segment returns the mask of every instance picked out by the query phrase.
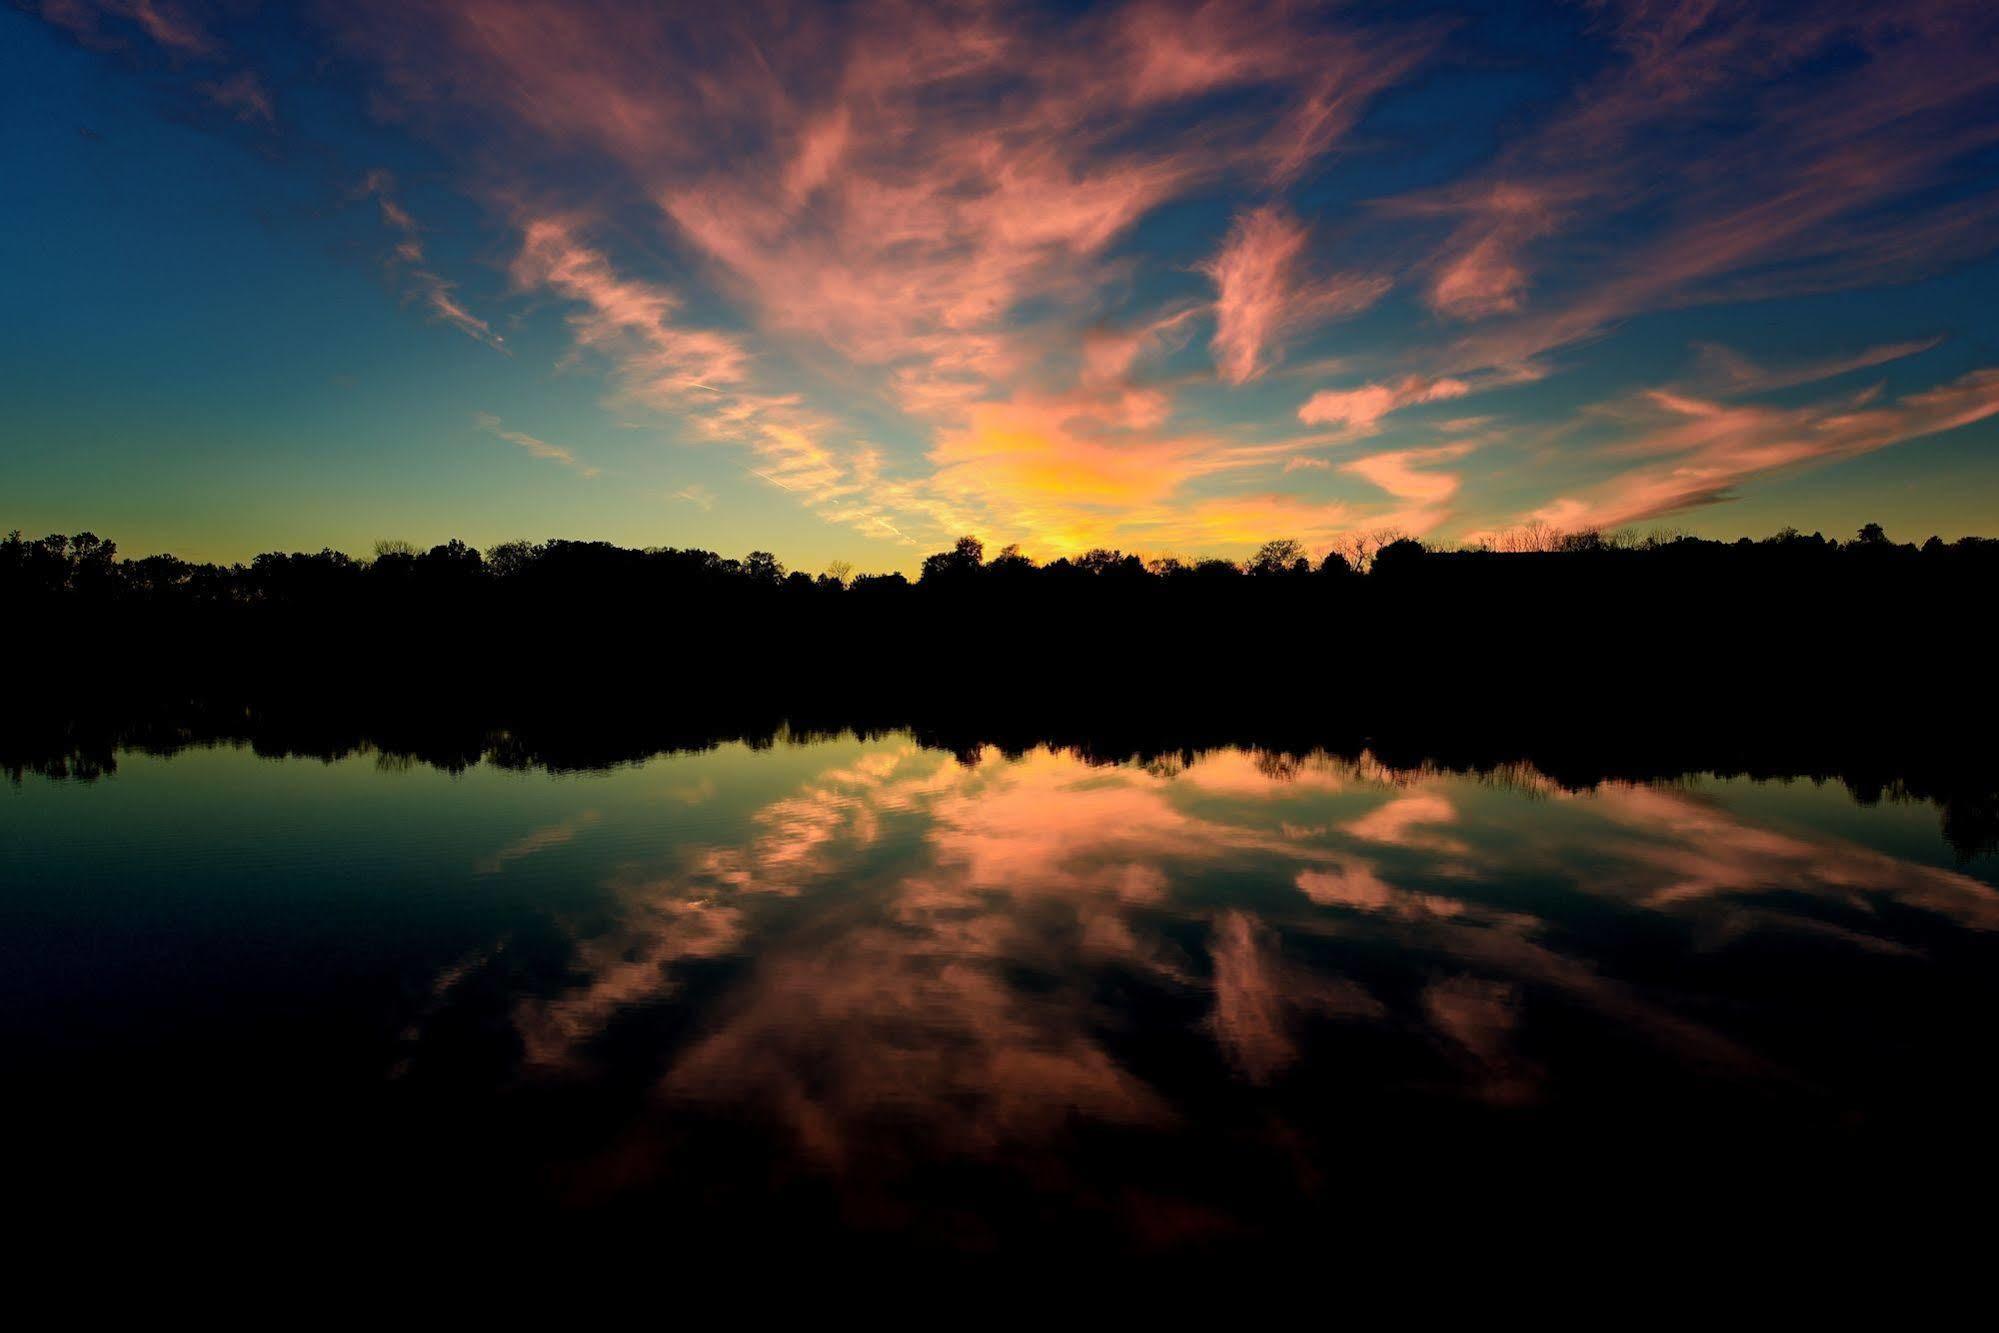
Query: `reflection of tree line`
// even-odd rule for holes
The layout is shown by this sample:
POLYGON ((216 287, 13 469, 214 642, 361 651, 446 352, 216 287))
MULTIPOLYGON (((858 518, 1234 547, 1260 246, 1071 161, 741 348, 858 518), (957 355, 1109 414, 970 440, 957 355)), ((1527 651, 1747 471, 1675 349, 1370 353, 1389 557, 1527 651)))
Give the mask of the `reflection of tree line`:
POLYGON ((17 783, 29 774, 88 781, 115 772, 121 751, 167 756, 193 746, 243 745, 266 757, 337 759, 368 755, 386 769, 422 763, 455 773, 479 764, 556 772, 599 769, 734 743, 758 749, 847 737, 874 739, 900 733, 970 764, 989 748, 1011 758, 1047 746, 1094 765, 1137 764, 1166 774, 1220 750, 1247 749, 1264 775, 1280 783, 1306 763, 1336 763, 1395 781, 1464 775, 1522 791, 1583 791, 1606 781, 1660 782, 1700 775, 1842 783, 1858 802, 1925 801, 1940 809, 1944 836, 1963 857, 1999 852, 1999 744, 1971 731, 1912 731, 1857 725, 1753 728, 1733 713, 1698 722, 1674 713, 1609 725, 1586 711, 1560 725, 1541 715, 1477 726, 1449 713, 1381 717, 1365 728, 1296 713, 1285 719, 1238 708, 1219 711, 1086 708, 915 705, 900 711, 784 712, 773 701, 718 694, 664 705, 656 698, 617 693, 529 708, 424 694, 393 699, 366 693, 344 699, 323 696, 175 695, 12 713, 0 718, 0 765, 17 783))
POLYGON ((17 770, 88 772, 111 764, 116 750, 231 738, 283 755, 373 752, 454 767, 483 762, 571 769, 791 730, 908 730, 955 751, 1065 743, 1087 756, 1122 759, 1239 744, 1274 753, 1370 751, 1402 766, 1432 759, 1469 772, 1523 758, 1568 783, 1706 771, 1839 776, 1863 799, 1908 790, 1941 803, 1961 849, 1991 844, 1999 733, 1982 656, 1964 649, 1999 573, 1999 539, 1896 545, 1872 524, 1851 542, 1787 532, 1761 542, 1539 533, 1492 549, 1439 551, 1403 539, 1312 559, 1297 543, 1270 542, 1248 562, 1150 560, 1104 550, 1040 565, 1011 547, 990 558, 973 538, 924 560, 921 577, 788 574, 773 557, 579 542, 503 543, 482 553, 456 541, 424 551, 384 542, 372 557, 270 553, 242 566, 195 565, 163 555, 128 561, 93 536, 0 541, 0 611, 13 633, 16 689, 0 695, 0 761, 17 770))

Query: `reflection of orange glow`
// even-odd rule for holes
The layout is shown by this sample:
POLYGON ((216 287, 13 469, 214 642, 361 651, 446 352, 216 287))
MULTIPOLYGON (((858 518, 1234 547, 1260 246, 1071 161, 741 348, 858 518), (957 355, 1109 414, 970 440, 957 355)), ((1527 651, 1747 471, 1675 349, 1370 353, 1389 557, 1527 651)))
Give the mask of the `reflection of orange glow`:
POLYGON ((1148 895, 1161 882, 1160 859, 1194 856, 1203 845, 1200 826, 1173 806, 1160 785, 1099 782, 1070 758, 1040 751, 1014 765, 1000 766, 989 782, 943 796, 931 809, 936 825, 931 839, 940 863, 955 869, 969 888, 1003 888, 1015 893, 1105 888, 1120 895, 1132 889, 1148 895))
MULTIPOLYGON (((747 964, 690 1046, 670 1053, 656 1084, 664 1102, 736 1110, 786 1127, 799 1153, 829 1170, 924 1158, 1055 1152, 1078 1122, 1162 1127, 1175 1108, 1125 1064, 1093 992, 1099 977, 1199 1002, 1206 1012, 1185 1038, 1211 1041, 1247 1089, 1281 1083, 1333 1025, 1380 1022, 1416 1034, 1465 1096, 1512 1104, 1538 1096, 1543 1072, 1520 1054, 1536 994, 1554 992, 1682 1060, 1745 1077, 1765 1072, 1756 1053, 1547 942, 1537 916, 1481 901, 1472 890, 1550 873, 1545 830, 1558 826, 1589 854, 1555 863, 1590 866, 1579 888, 1616 897, 1628 911, 1715 915, 1722 940, 1743 925, 1804 931, 1832 946, 1897 947, 1857 930, 1729 901, 1776 885, 1841 901, 1876 892, 1981 929, 1999 929, 1999 894, 1965 875, 1911 864, 1831 838, 1756 826, 1686 792, 1611 782, 1576 796, 1522 766, 1483 787, 1436 770, 1389 770, 1375 761, 1217 752, 1175 764, 1094 766, 1045 748, 1009 760, 990 750, 965 763, 903 743, 871 750, 756 808, 733 841, 674 850, 672 864, 630 873, 621 928, 578 944, 572 964, 582 984, 515 1013, 530 1068, 572 1067, 621 1015, 672 995, 685 962, 740 957, 747 964), (1386 941, 1454 966, 1387 1003, 1324 962, 1327 943, 1353 937, 1386 941), (1214 888, 1237 883, 1256 910, 1214 888)), ((515 847, 560 843, 567 826, 551 825, 515 847)))

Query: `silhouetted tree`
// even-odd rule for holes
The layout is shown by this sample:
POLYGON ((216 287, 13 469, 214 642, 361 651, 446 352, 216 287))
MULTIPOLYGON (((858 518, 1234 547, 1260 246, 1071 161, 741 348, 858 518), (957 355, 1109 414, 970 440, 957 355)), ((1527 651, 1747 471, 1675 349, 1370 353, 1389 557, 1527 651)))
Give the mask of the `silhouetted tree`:
POLYGON ((983 562, 984 550, 983 544, 977 537, 965 536, 958 539, 951 551, 932 554, 923 561, 920 582, 930 584, 971 577, 979 572, 983 562))
POLYGON ((1014 578, 1023 577, 1033 573, 1036 567, 1033 560, 1022 554, 1017 544, 1009 544, 997 554, 986 568, 996 576, 1014 578))
POLYGON ((1412 569, 1422 562, 1427 553, 1425 548, 1418 540, 1404 537, 1390 542, 1375 553, 1372 567, 1374 574, 1393 575, 1412 569))
POLYGON ((1103 548, 1094 548, 1078 558, 1073 564, 1078 572, 1094 577, 1136 577, 1145 574, 1143 563, 1135 556, 1128 556, 1120 551, 1103 548))
POLYGON ((434 547, 419 557, 419 563, 433 567, 451 568, 461 570, 476 570, 482 567, 483 561, 480 551, 457 539, 453 539, 434 547))
POLYGON ((1265 577, 1308 573, 1310 569, 1309 559, 1302 543, 1291 539, 1280 539, 1265 543, 1247 562, 1246 571, 1252 575, 1265 577))
POLYGON ((486 552, 486 564, 493 574, 501 578, 514 578, 526 574, 540 557, 544 549, 541 545, 525 540, 515 540, 496 544, 486 552))

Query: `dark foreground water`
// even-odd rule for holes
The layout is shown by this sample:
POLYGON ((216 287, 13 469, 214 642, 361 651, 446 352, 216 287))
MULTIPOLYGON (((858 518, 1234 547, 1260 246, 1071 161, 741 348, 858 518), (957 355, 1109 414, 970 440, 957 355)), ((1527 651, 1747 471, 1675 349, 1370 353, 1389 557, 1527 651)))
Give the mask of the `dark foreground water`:
POLYGON ((229 746, 123 757, 94 782, 28 776, 0 790, 0 992, 16 1211, 110 1232, 292 1235, 357 1224, 391 1237, 570 1226, 669 1249, 1184 1254, 1368 1240, 1410 1251, 1568 1236, 1720 1235, 1767 1246, 1801 1224, 1866 1243, 1982 1203, 1995 1123, 1991 1060, 1999 998, 1999 863, 1947 844, 1930 803, 1857 800, 1839 783, 1702 778, 1568 788, 1525 766, 1460 775, 1358 759, 1219 751, 1150 764, 1090 765, 1064 750, 956 756, 896 737, 711 749, 574 775, 476 766, 455 774, 393 758, 269 759, 229 746))

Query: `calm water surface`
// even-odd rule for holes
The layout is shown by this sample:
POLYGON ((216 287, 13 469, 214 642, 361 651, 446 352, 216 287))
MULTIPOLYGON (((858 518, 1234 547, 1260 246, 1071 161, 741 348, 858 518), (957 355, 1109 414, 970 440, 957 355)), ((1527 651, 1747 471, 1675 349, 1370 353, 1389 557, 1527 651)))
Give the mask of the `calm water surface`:
POLYGON ((651 1233, 978 1251, 1082 1243, 1158 1253, 1421 1218, 1428 1236, 1492 1227, 1501 1197, 1596 1220, 1662 1197, 1727 1211, 1824 1192, 1824 1206, 1979 1161, 1994 1108, 1987 1049, 1999 997, 1999 865, 1953 855, 1925 803, 1858 804, 1839 784, 1705 779, 1567 790, 1527 767, 1470 775, 1227 750, 1160 764, 1092 765, 1060 750, 958 757, 895 738, 720 748, 586 774, 428 768, 366 754, 329 763, 217 748, 124 757, 98 782, 28 779, 0 792, 0 1010, 30 1176, 73 1205, 137 1216, 192 1198, 269 1222, 376 1207, 398 1218, 606 1219, 651 1233))

